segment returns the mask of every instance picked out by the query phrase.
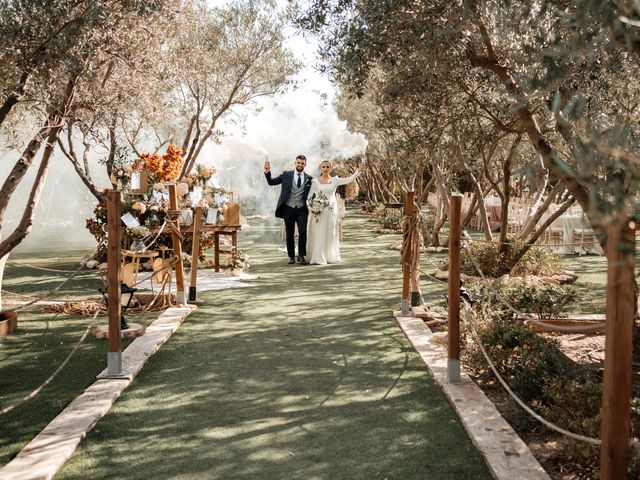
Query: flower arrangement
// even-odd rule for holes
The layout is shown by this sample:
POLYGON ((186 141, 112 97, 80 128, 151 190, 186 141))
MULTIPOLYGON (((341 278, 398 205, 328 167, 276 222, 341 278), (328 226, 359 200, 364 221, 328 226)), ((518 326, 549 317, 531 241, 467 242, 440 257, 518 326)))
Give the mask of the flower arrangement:
POLYGON ((180 198, 186 196, 189 192, 189 185, 185 182, 181 182, 176 184, 176 192, 178 197, 180 198))
POLYGON ((198 163, 195 168, 195 172, 192 172, 189 176, 193 184, 198 185, 204 186, 212 176, 216 173, 216 169, 213 167, 207 167, 198 163))
POLYGON ((128 163, 123 163, 120 161, 115 161, 111 171, 110 178, 112 184, 118 186, 118 188, 127 188, 130 183, 131 178, 131 174, 134 169, 132 165, 128 163))
POLYGON ((236 247, 232 247, 232 251, 228 258, 227 266, 231 272, 238 270, 239 271, 243 271, 248 269, 250 265, 250 259, 248 255, 242 251, 237 249, 236 247))
POLYGON ((169 144, 165 154, 161 156, 157 154, 141 153, 140 158, 144 163, 144 167, 154 178, 155 182, 162 182, 166 181, 171 182, 177 180, 180 174, 184 161, 182 154, 181 148, 169 144))
POLYGON ((135 239, 140 240, 150 235, 150 231, 147 227, 143 226, 140 226, 136 227, 128 227, 127 230, 130 236, 135 239))
POLYGON ((140 201, 133 203, 131 208, 140 214, 144 214, 147 210, 147 205, 143 202, 140 201))
POLYGON ((332 207, 329 200, 327 196, 321 192, 314 194, 313 198, 308 201, 309 210, 311 214, 315 217, 315 221, 318 222, 321 213, 326 209, 332 212, 332 207))

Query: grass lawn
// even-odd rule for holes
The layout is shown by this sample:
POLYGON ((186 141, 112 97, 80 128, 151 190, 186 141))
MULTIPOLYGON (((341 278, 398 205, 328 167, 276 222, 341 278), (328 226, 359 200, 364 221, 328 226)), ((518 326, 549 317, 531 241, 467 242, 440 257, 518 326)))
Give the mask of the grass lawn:
MULTIPOLYGON (((50 376, 69 354, 89 324, 91 318, 43 312, 40 306, 32 306, 18 312, 19 330, 12 335, 0 340, 0 409, 12 405, 35 389, 50 376)), ((50 384, 35 397, 5 415, 0 416, 0 465, 5 463, 13 457, 62 410, 89 385, 95 381, 95 376, 106 367, 107 342, 89 335, 65 367, 50 384)), ((39 297, 58 285, 69 276, 65 273, 37 270, 27 267, 33 265, 50 269, 72 271, 77 268, 79 261, 85 250, 51 254, 46 253, 13 255, 9 257, 22 265, 11 263, 7 265, 2 288, 12 292, 39 297)), ((91 297, 98 298, 97 288, 103 284, 93 273, 83 273, 73 279, 49 299, 66 300, 79 299, 91 297)), ((149 324, 159 315, 158 311, 127 318, 143 325, 149 324)), ((30 299, 3 294, 6 309, 16 300, 24 301, 30 299)), ((97 317, 95 324, 107 323, 106 317, 97 317)))
MULTIPOLYGON (((399 253, 385 248, 400 236, 372 234, 373 223, 349 213, 342 264, 325 267, 286 266, 286 255, 280 252, 279 229, 270 223, 260 223, 241 233, 240 246, 252 256, 252 272, 261 276, 251 288, 198 293, 207 304, 195 312, 147 366, 105 419, 100 422, 57 478, 378 478, 489 478, 481 461, 445 400, 389 314, 398 307, 401 284, 399 253)), ((13 404, 44 381, 70 352, 91 319, 84 317, 45 313, 32 307, 19 313, 20 331, 0 342, 0 408, 13 404)), ((0 463, 5 463, 95 379, 106 363, 106 342, 89 337, 59 376, 36 397, 0 419, 0 463)), ((30 269, 30 265, 73 272, 85 251, 66 252, 13 255, 5 273, 3 289, 25 295, 40 296, 64 280, 68 274, 30 269)), ((580 301, 574 313, 603 312, 605 299, 606 261, 603 256, 563 256, 566 269, 577 272, 580 301)), ((82 273, 50 299, 76 299, 95 297, 102 280, 90 273, 82 273)), ((445 283, 422 276, 424 300, 444 309, 445 283)), ((431 273, 447 254, 424 254, 421 269, 431 273)), ((157 312, 130 318, 145 325, 157 318, 157 312)), ((5 302, 17 298, 5 295, 5 302)))
POLYGON ((242 233, 239 245, 252 256, 252 272, 260 276, 250 288, 199 293, 206 304, 193 313, 146 366, 109 413, 88 436, 56 478, 180 478, 263 478, 387 478, 488 479, 492 477, 445 399, 390 314, 399 304, 401 277, 398 253, 386 249, 391 237, 374 235, 364 218, 349 214, 341 264, 330 266, 287 266, 276 226, 262 225, 242 233))

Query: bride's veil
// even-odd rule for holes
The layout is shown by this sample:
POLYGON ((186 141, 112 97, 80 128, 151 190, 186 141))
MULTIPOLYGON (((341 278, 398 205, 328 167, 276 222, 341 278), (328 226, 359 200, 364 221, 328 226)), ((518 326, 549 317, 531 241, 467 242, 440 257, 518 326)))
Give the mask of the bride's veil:
POLYGON ((320 168, 320 163, 317 164, 317 165, 312 168, 310 172, 306 172, 310 175, 315 179, 319 177, 321 175, 320 168))

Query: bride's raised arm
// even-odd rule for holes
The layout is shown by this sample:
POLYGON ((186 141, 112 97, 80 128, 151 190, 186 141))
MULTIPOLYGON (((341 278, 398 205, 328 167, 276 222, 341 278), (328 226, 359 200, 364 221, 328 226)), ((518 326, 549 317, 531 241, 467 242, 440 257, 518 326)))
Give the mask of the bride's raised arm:
POLYGON ((335 178, 336 184, 337 186, 348 184, 353 182, 358 177, 360 173, 357 169, 356 172, 350 176, 342 178, 338 177, 335 178))

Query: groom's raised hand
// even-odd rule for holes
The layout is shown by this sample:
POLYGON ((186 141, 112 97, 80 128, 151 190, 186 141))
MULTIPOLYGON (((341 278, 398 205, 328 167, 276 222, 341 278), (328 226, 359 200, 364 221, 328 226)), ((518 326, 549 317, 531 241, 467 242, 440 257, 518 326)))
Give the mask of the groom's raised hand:
POLYGON ((270 172, 270 163, 267 159, 264 164, 264 173, 266 173, 270 172))

